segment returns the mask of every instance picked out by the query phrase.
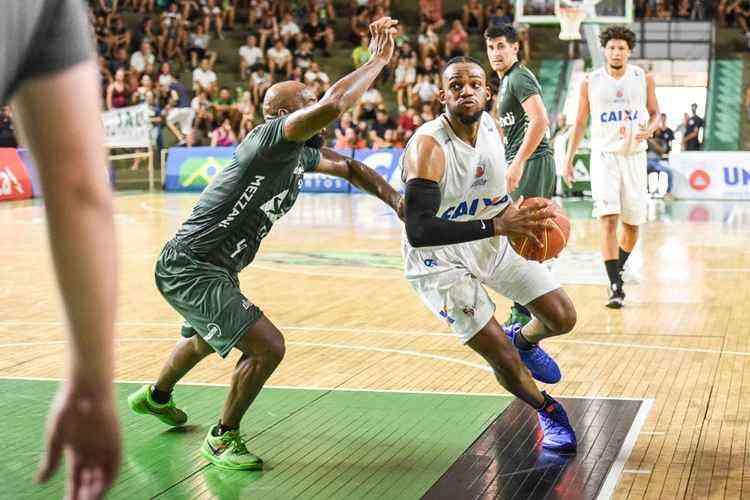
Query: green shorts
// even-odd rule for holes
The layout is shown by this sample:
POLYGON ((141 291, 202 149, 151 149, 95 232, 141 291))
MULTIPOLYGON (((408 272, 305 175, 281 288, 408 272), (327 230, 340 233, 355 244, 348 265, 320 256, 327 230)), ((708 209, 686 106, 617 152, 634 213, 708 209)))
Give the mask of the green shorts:
POLYGON ((551 152, 527 161, 525 165, 523 174, 517 189, 510 194, 511 198, 516 201, 521 195, 525 198, 538 197, 551 198, 554 196, 556 185, 556 171, 553 156, 551 152))
POLYGON ((182 244, 171 240, 165 246, 156 263, 155 276, 156 286, 167 301, 185 320, 181 335, 188 338, 198 334, 222 357, 226 357, 236 344, 261 316, 262 312, 241 293, 237 275, 221 267, 201 260, 182 244))

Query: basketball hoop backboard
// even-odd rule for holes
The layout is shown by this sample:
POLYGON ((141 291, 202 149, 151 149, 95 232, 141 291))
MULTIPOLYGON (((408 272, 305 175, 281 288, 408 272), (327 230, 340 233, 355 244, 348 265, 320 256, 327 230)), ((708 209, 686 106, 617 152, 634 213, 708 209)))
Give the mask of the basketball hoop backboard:
POLYGON ((602 0, 593 2, 577 0, 516 0, 516 22, 534 25, 559 24, 560 21, 556 14, 560 7, 584 7, 587 11, 587 16, 582 23, 587 24, 628 24, 633 22, 633 0, 602 0))

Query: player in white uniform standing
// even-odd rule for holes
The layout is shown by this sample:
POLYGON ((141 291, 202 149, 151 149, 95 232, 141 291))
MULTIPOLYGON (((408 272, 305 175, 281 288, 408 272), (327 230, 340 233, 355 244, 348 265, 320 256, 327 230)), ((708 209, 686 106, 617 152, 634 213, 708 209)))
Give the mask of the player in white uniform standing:
POLYGON ((590 170, 593 201, 593 215, 601 219, 602 237, 602 254, 610 283, 610 296, 606 306, 621 309, 625 297, 622 280, 622 268, 637 242, 640 225, 647 221, 647 140, 658 127, 659 112, 653 76, 638 67, 627 64, 635 41, 635 34, 625 26, 613 25, 603 30, 600 37, 606 61, 605 66, 589 73, 581 86, 577 118, 571 133, 571 142, 567 152, 564 178, 571 184, 573 177, 573 160, 591 114, 591 157, 590 170), (623 222, 618 251, 617 224, 619 219, 623 222))
POLYGON ((547 383, 556 383, 561 377, 559 367, 537 344, 541 339, 570 332, 576 321, 576 311, 570 299, 543 265, 523 259, 509 245, 507 236, 523 234, 536 239, 533 231, 552 215, 548 204, 538 209, 520 208, 521 199, 511 205, 506 189, 504 154, 496 122, 484 111, 489 93, 485 73, 480 63, 468 57, 458 57, 448 62, 444 69, 439 97, 447 112, 417 129, 400 160, 406 185, 404 259, 406 277, 428 308, 447 323, 455 334, 488 362, 502 386, 537 410, 544 435, 541 445, 552 450, 570 452, 576 449, 576 437, 562 406, 536 386, 531 377, 547 383), (495 306, 485 290, 484 285, 525 306, 533 313, 534 319, 522 328, 518 325, 505 329, 494 319, 495 306))

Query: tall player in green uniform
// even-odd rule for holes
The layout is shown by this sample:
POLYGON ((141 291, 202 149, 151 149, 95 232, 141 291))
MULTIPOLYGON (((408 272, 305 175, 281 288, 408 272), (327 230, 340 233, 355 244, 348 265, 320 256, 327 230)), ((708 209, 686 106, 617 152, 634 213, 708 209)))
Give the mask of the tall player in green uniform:
POLYGON ((210 429, 201 450, 204 457, 220 468, 242 470, 262 469, 262 460, 248 451, 239 434, 240 421, 268 378, 282 360, 285 352, 284 338, 278 329, 240 290, 237 274, 253 260, 261 242, 276 221, 292 208, 306 172, 322 172, 345 178, 358 187, 378 197, 397 211, 402 198, 383 178, 361 163, 347 159, 322 146, 321 132, 361 97, 388 63, 393 53, 396 21, 386 17, 370 25, 372 58, 357 70, 341 79, 317 102, 312 92, 299 82, 290 81, 276 84, 268 90, 263 103, 265 123, 255 128, 237 148, 231 164, 217 176, 201 196, 188 219, 164 248, 156 264, 156 284, 166 301, 186 319, 182 334, 184 338, 178 343, 154 385, 144 386, 129 397, 129 406, 137 413, 154 415, 168 425, 184 425, 188 416, 175 405, 171 393, 178 381, 201 360, 214 351, 224 358, 235 347, 243 353, 233 372, 230 389, 219 422, 210 429))
MULTIPOLYGON (((496 101, 496 115, 502 131, 507 165, 506 178, 508 192, 513 200, 534 197, 550 198, 554 195, 556 178, 553 154, 548 141, 549 120, 541 96, 541 88, 533 73, 518 60, 519 45, 517 31, 510 25, 489 26, 484 34, 490 65, 500 79, 500 88, 496 101)), ((522 304, 514 303, 509 317, 506 321, 506 326, 516 323, 524 325, 531 320, 530 312, 522 304)))

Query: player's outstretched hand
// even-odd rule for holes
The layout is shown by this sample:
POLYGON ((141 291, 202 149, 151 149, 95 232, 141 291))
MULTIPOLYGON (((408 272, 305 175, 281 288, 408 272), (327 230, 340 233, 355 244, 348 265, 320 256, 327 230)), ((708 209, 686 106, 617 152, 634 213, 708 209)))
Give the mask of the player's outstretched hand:
POLYGON ((562 177, 568 187, 571 189, 574 178, 574 171, 572 163, 566 163, 563 169, 563 173, 562 177))
POLYGON ((68 499, 75 500, 101 499, 112 485, 117 475, 121 453, 119 428, 112 395, 91 393, 83 394, 76 388, 75 383, 66 383, 60 389, 53 403, 48 417, 46 454, 38 470, 36 480, 44 483, 53 476, 65 450, 68 469, 66 490, 68 499))
POLYGON ((392 58, 395 48, 395 36, 397 33, 396 27, 399 21, 386 16, 381 18, 369 25, 371 35, 371 39, 369 49, 373 58, 380 58, 387 62, 392 58))
POLYGON ((551 208, 552 202, 547 200, 535 206, 520 207, 524 199, 522 195, 516 202, 510 205, 500 214, 493 219, 494 231, 495 235, 504 235, 508 237, 515 237, 526 236, 539 247, 543 246, 537 235, 537 231, 545 227, 546 220, 553 217, 554 213, 551 208))

